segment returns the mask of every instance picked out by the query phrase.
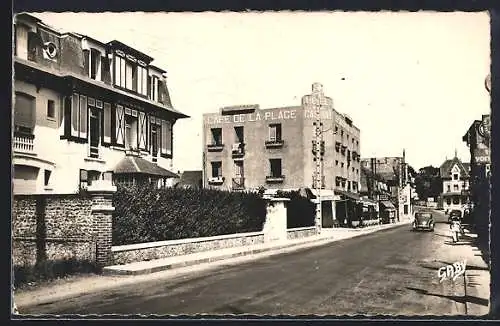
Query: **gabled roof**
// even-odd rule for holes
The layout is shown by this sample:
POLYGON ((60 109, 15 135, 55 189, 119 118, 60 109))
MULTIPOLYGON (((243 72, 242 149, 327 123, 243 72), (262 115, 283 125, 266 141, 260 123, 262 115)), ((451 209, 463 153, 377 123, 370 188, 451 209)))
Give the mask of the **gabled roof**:
MULTIPOLYGON (((454 157, 454 158, 446 160, 443 163, 440 167, 440 174, 441 178, 444 178, 449 177, 450 174, 452 169, 456 164, 460 170, 460 173, 467 176, 469 173, 468 168, 464 166, 464 165, 458 157, 454 157)), ((470 163, 465 163, 468 164, 470 163)))
POLYGON ((127 155, 117 164, 113 170, 114 174, 139 174, 160 176, 167 177, 175 178, 179 178, 178 175, 170 171, 137 156, 127 155))

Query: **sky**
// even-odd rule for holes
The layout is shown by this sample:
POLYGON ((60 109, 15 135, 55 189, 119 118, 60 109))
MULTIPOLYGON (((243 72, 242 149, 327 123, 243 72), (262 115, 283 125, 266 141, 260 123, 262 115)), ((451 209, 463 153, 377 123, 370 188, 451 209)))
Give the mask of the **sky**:
POLYGON ((325 12, 171 13, 125 13, 32 13, 47 24, 61 30, 81 33, 105 42, 116 39, 153 57, 153 64, 167 70, 168 86, 174 107, 192 118, 179 120, 174 127, 174 171, 196 170, 202 168, 202 113, 217 113, 220 107, 243 104, 259 104, 261 108, 300 105, 301 97, 310 93, 312 82, 322 82, 325 94, 333 99, 335 109, 350 116, 361 131, 360 144, 362 157, 400 156, 405 148, 407 162, 416 169, 429 165, 439 166, 447 158, 453 158, 456 149, 462 161, 470 161, 469 149, 461 139, 473 121, 490 112, 490 98, 483 81, 490 70, 490 34, 488 13, 388 12, 367 13, 325 12))

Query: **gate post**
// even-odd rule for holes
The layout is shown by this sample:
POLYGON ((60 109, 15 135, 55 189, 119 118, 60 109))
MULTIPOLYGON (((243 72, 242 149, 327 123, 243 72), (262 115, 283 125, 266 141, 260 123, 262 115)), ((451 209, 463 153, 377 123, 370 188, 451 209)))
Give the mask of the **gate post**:
POLYGON ((265 242, 282 240, 283 241, 287 240, 287 202, 291 200, 287 198, 270 198, 267 202, 267 206, 266 219, 263 230, 264 234, 265 242))
POLYGON ((94 231, 96 242, 96 249, 95 258, 97 267, 100 268, 104 267, 110 264, 112 260, 112 253, 111 249, 112 243, 112 216, 114 209, 112 201, 113 194, 116 192, 116 188, 110 181, 104 180, 99 180, 91 182, 93 183, 86 189, 91 196, 92 204, 91 210, 93 218, 94 231))

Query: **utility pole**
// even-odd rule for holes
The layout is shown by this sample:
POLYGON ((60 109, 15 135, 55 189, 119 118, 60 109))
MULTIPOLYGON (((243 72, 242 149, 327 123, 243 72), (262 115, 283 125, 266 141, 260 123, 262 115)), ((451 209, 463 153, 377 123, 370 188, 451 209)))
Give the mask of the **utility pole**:
POLYGON ((314 188, 316 191, 317 196, 316 211, 316 222, 317 234, 321 233, 322 223, 322 202, 321 191, 323 187, 322 177, 323 179, 323 155, 322 151, 323 135, 321 115, 321 110, 323 102, 325 101, 321 84, 317 83, 313 84, 312 97, 312 103, 315 109, 316 119, 314 124, 315 128, 315 146, 314 159, 315 165, 314 184, 314 188))

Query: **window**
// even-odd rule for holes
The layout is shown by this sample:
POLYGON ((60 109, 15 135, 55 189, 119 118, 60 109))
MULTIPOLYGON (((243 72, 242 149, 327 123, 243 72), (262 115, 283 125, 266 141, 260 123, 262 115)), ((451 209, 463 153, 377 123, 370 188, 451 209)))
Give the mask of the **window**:
POLYGON ((281 124, 273 124, 269 125, 269 140, 272 141, 281 141, 282 139, 282 128, 281 124))
POLYGON ((243 161, 234 161, 235 171, 235 176, 238 177, 243 177, 244 175, 244 168, 243 161))
POLYGON ((15 97, 14 118, 15 131, 20 132, 31 134, 35 125, 35 98, 27 94, 21 93, 16 93, 15 97))
POLYGON ((339 162, 338 160, 335 160, 335 165, 338 166, 339 162))
POLYGON ((458 173, 454 173, 453 176, 453 180, 458 180, 459 178, 459 177, 458 173))
POLYGON ((447 185, 447 192, 451 192, 451 186, 449 185, 447 185))
POLYGON ((341 162, 341 168, 344 168, 344 162, 341 162))
POLYGON ((451 200, 452 199, 448 198, 446 200, 447 205, 451 205, 451 200))
POLYGON ((455 191, 459 191, 459 187, 456 183, 453 187, 454 192, 455 191))
POLYGON ((101 112, 95 107, 91 107, 89 111, 89 157, 95 158, 99 158, 99 152, 101 129, 100 131, 101 124, 100 117, 101 112))
POLYGON ((215 145, 222 145, 222 128, 213 128, 211 129, 212 139, 212 144, 215 145))
POLYGON ((49 184, 51 173, 51 171, 49 170, 44 170, 44 186, 48 186, 49 184))
POLYGON ((352 168, 352 172, 354 173, 355 172, 355 168, 353 166, 352 168))
POLYGON ((341 130, 341 137, 345 136, 344 135, 344 130, 341 130))
POLYGON ((48 100, 47 103, 47 117, 53 119, 55 119, 55 102, 52 100, 48 100))
POLYGON ((282 164, 281 159, 271 159, 269 160, 270 164, 270 169, 271 177, 281 177, 282 175, 282 164))
POLYGON ((137 133, 137 118, 130 115, 126 115, 125 118, 125 147, 128 149, 137 149, 138 142, 137 133))
POLYGON ((456 205, 460 204, 460 198, 457 196, 453 196, 453 204, 456 205))
POLYGON ((341 183, 339 178, 336 178, 335 185, 336 183, 336 187, 340 187, 341 183))
POLYGON ((145 72, 145 68, 140 67, 134 62, 123 57, 116 55, 115 58, 115 85, 130 90, 146 95, 147 93, 147 72, 145 72))
POLYGON ((406 203, 403 207, 404 209, 404 213, 405 215, 408 214, 408 206, 406 203))
POLYGON ((236 139, 235 138, 236 143, 244 143, 244 127, 242 126, 238 126, 234 127, 236 139))
POLYGON ((221 177, 222 175, 222 162, 220 161, 216 161, 218 162, 213 162, 211 163, 212 169, 212 177, 214 178, 221 177))
POLYGON ((160 138, 161 132, 161 126, 156 124, 151 124, 151 148, 152 156, 154 157, 154 161, 158 155, 160 146, 160 142, 161 136, 160 138))
POLYGON ((94 79, 95 80, 100 80, 101 76, 101 52, 95 49, 91 49, 89 55, 90 53, 90 78, 94 79))

